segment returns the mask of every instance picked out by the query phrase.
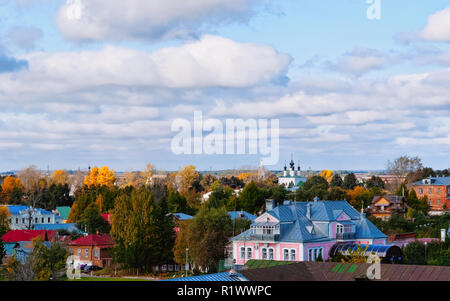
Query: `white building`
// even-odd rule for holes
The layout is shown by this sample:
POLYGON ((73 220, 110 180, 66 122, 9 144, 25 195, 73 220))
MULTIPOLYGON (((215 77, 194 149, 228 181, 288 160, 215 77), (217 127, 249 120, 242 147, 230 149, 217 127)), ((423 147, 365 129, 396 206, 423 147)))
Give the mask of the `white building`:
POLYGON ((306 178, 301 176, 301 169, 299 164, 296 172, 295 169, 295 163, 291 159, 289 171, 286 165, 284 167, 283 175, 279 177, 278 176, 278 180, 279 184, 283 185, 287 188, 294 188, 294 189, 298 188, 300 183, 302 183, 306 182, 306 178))
POLYGON ((26 206, 18 205, 7 205, 10 215, 9 219, 10 223, 10 230, 19 230, 32 229, 33 225, 38 224, 58 224, 62 223, 63 219, 62 217, 56 214, 42 209, 34 208, 26 206))

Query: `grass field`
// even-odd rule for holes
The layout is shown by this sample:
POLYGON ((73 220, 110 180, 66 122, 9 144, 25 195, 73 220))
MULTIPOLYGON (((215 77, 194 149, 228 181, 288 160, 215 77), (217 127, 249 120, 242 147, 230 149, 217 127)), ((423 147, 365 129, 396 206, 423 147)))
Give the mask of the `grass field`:
POLYGON ((104 277, 81 277, 80 279, 70 280, 67 281, 150 281, 152 280, 142 279, 126 278, 122 278, 104 277))

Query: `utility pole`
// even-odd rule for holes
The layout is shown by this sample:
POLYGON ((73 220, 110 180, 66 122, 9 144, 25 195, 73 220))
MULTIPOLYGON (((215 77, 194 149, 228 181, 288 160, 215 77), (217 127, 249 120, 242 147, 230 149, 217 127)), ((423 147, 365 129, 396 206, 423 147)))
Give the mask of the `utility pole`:
POLYGON ((188 265, 188 253, 189 249, 190 248, 186 247, 186 260, 185 273, 185 277, 187 277, 188 265))

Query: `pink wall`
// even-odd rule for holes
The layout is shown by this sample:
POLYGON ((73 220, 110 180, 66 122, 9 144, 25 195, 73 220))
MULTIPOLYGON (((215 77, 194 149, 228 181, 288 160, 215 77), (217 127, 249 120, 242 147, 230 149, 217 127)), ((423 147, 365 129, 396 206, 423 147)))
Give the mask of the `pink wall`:
POLYGON ((323 254, 323 260, 327 260, 329 257, 329 251, 331 248, 335 243, 336 242, 324 242, 322 243, 309 243, 304 245, 304 255, 305 261, 310 261, 309 256, 309 251, 307 251, 311 248, 318 248, 322 247, 324 249, 323 254))

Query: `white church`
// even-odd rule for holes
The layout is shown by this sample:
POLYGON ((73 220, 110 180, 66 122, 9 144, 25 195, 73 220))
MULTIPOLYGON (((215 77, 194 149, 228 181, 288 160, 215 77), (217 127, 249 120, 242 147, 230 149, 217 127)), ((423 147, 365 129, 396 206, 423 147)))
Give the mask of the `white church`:
POLYGON ((284 167, 283 175, 279 177, 278 176, 278 180, 279 184, 283 185, 287 188, 291 188, 292 190, 296 190, 299 186, 300 183, 304 183, 306 182, 306 178, 301 176, 301 169, 299 164, 298 163, 297 170, 296 172, 295 169, 295 164, 292 158, 290 164, 290 167, 288 171, 286 164, 284 167))

